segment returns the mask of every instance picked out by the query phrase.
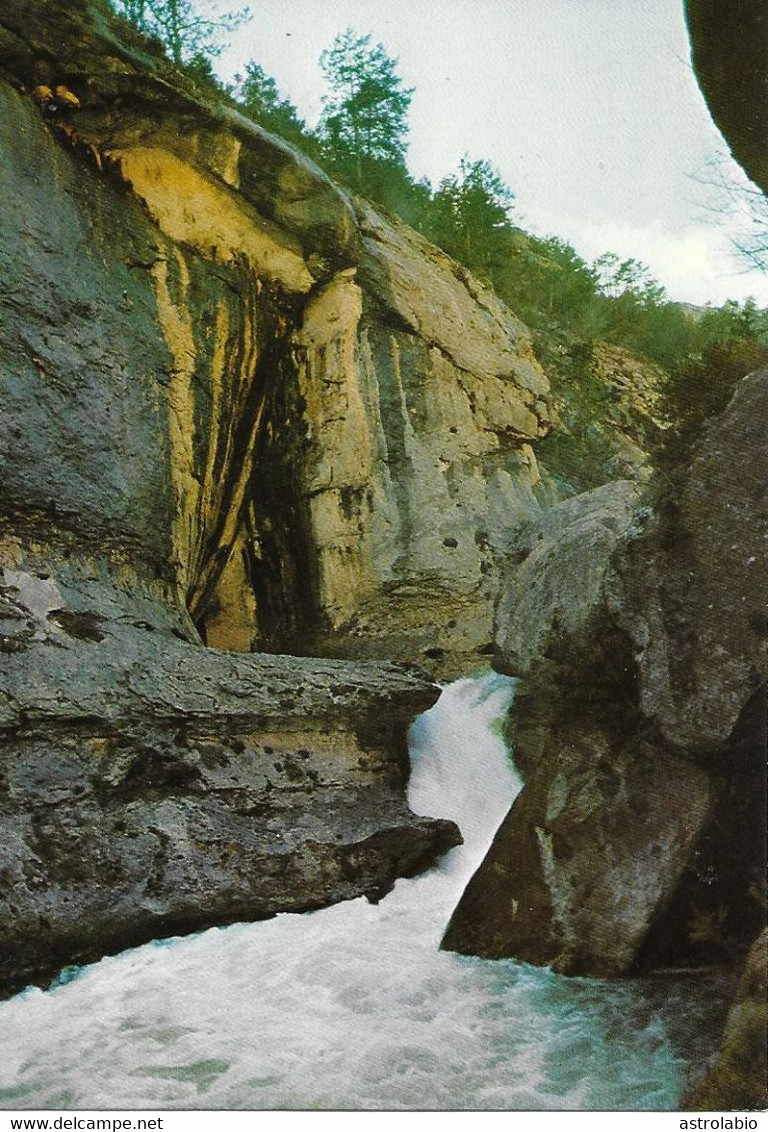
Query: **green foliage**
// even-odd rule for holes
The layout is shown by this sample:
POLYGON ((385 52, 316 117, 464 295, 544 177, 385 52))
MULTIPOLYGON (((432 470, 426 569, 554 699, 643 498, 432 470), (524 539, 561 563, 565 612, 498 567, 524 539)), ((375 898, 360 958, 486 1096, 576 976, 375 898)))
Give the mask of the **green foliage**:
POLYGON ((703 349, 735 339, 754 340, 765 344, 768 340, 768 310, 758 308, 753 298, 749 298, 743 304, 730 300, 718 308, 706 308, 698 322, 698 332, 703 349))
MULTIPOLYGON (((524 232, 513 220, 514 193, 488 159, 463 158, 456 173, 444 178, 434 191, 427 181, 414 181, 406 166, 408 115, 413 89, 405 88, 384 46, 347 28, 319 58, 328 87, 317 132, 312 132, 259 64, 250 61, 229 92, 246 115, 322 162, 337 179, 405 220, 487 284, 532 329, 538 355, 550 377, 566 427, 541 443, 540 450, 551 471, 580 490, 606 481, 622 461, 611 439, 621 432, 642 451, 654 446, 654 459, 667 470, 681 465, 703 420, 724 408, 738 379, 768 361, 768 314, 750 301, 700 311, 671 301, 641 261, 607 252, 590 264, 560 237, 537 237, 524 232), (669 376, 658 412, 646 408, 644 420, 628 425, 621 393, 594 368, 595 344, 605 342, 660 365, 669 376), (659 440, 664 417, 673 424, 659 440)), ((112 0, 118 10, 143 31, 158 38, 196 82, 215 83, 211 62, 222 48, 222 39, 249 18, 247 8, 204 19, 192 0, 112 0)))
POLYGON ((161 40, 174 64, 191 66, 192 70, 198 72, 198 77, 212 79, 212 69, 205 64, 220 54, 224 46, 224 37, 234 32, 251 17, 248 7, 233 12, 227 10, 208 16, 201 15, 191 0, 114 0, 115 9, 147 35, 161 40))
POLYGON ((511 236, 513 231, 510 216, 514 194, 487 160, 471 161, 466 156, 461 162, 458 174, 443 179, 433 197, 425 223, 425 232, 449 254, 463 263, 486 282, 498 285, 502 277, 509 257, 511 236))
POLYGON ((232 95, 245 114, 264 128, 300 146, 313 155, 317 155, 319 147, 315 138, 307 129, 305 123, 299 116, 295 107, 289 100, 282 98, 275 81, 254 60, 246 63, 244 76, 236 76, 232 95))
POLYGON ((349 27, 345 32, 337 36, 332 46, 320 55, 320 65, 329 86, 329 93, 323 98, 323 109, 318 131, 324 154, 334 172, 362 192, 381 180, 387 168, 399 171, 406 182, 407 116, 413 90, 404 88, 396 70, 397 61, 388 56, 382 44, 371 44, 371 35, 359 36, 349 27))
POLYGON ((700 353, 682 359, 672 370, 664 391, 664 408, 667 416, 674 423, 657 455, 657 461, 668 475, 688 460, 691 448, 705 420, 724 411, 740 379, 768 364, 768 310, 759 310, 751 299, 742 306, 732 301, 721 308, 708 311, 700 321, 699 330, 706 344, 700 353))
POLYGON ((551 380, 563 426, 537 443, 537 455, 563 490, 587 491, 626 473, 616 461, 616 453, 611 441, 616 427, 613 422, 615 392, 609 383, 598 375, 593 364, 593 347, 590 342, 574 341, 566 344, 549 334, 537 335, 537 352, 551 380))

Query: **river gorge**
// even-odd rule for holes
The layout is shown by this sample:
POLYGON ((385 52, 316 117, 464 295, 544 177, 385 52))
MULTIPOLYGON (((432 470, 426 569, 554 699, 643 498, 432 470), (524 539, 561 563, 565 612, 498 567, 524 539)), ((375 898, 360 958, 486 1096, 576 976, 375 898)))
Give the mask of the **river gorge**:
POLYGON ((613 341, 566 342, 545 317, 536 336, 490 286, 396 215, 335 182, 308 156, 164 56, 100 0, 31 1, 0 10, 0 176, 5 209, 0 210, 0 476, 0 1025, 3 1037, 0 1104, 12 1107, 634 1109, 758 1107, 764 1094, 765 631, 767 368, 736 369, 666 465, 671 374, 613 341))
POLYGON ((671 978, 613 981, 574 979, 514 961, 460 957, 438 949, 446 923, 521 785, 500 733, 514 681, 494 674, 455 682, 412 727, 409 802, 414 811, 457 821, 465 841, 420 878, 401 880, 378 905, 361 898, 312 913, 212 930, 194 937, 161 941, 66 973, 50 991, 30 990, 0 1006, 0 1025, 12 1051, 0 1072, 0 1103, 21 1108, 77 1107, 317 1109, 667 1109, 675 1107, 691 1073, 713 1051, 723 1019, 725 985, 716 978, 671 978))

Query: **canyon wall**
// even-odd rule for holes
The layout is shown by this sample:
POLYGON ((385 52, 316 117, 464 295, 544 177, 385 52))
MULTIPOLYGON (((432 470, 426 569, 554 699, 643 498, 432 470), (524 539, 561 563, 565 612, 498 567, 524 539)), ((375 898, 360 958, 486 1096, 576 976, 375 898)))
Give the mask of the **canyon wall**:
POLYGON ((524 326, 468 273, 402 224, 350 199, 308 160, 225 105, 208 103, 163 61, 117 38, 123 31, 99 5, 78 4, 63 12, 37 3, 2 16, 5 144, 15 157, 5 174, 7 194, 24 201, 22 216, 4 218, 3 242, 12 270, 5 280, 16 404, 35 405, 6 457, 13 471, 6 509, 83 513, 92 534, 125 532, 161 563, 182 607, 206 644, 228 649, 414 658, 443 671, 472 668, 490 647, 492 548, 510 517, 535 507, 540 477, 531 445, 551 427, 548 387, 524 326), (41 86, 66 88, 80 102, 34 102, 41 86), (126 458, 118 483, 113 448, 119 443, 126 458))
POLYGON ((264 653, 420 659, 434 671, 472 670, 491 647, 493 548, 514 516, 537 508, 538 472, 531 444, 551 427, 548 388, 524 326, 470 275, 398 222, 347 196, 300 153, 194 87, 98 1, 56 6, 36 0, 0 13, 0 182, 7 207, 0 212, 1 419, 0 429, 0 803, 9 833, 0 855, 2 988, 6 990, 144 939, 365 894, 377 900, 398 877, 422 869, 459 839, 453 824, 412 815, 405 802, 407 723, 438 696, 427 675, 387 663, 303 660, 264 653))
POLYGON ((443 946, 486 956, 513 956, 575 974, 611 975, 729 963, 739 958, 764 924, 766 673, 764 599, 768 521, 763 425, 768 409, 768 370, 744 378, 723 416, 708 421, 675 498, 634 506, 632 485, 613 484, 562 503, 521 529, 512 545, 498 614, 496 666, 523 678, 514 711, 512 742, 527 782, 451 920, 443 946))

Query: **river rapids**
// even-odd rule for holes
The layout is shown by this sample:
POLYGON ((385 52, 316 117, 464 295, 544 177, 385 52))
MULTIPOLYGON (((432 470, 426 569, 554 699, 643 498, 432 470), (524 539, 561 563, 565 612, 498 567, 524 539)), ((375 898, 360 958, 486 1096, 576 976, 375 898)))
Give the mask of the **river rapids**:
POLYGON ((0 1005, 0 1106, 7 1108, 284 1109, 444 1109, 449 1110, 674 1109, 691 1067, 712 1049, 722 1011, 712 987, 703 979, 609 981, 569 978, 511 960, 489 961, 439 951, 445 924, 521 785, 501 736, 501 721, 513 697, 513 680, 491 674, 447 686, 437 705, 414 722, 410 738, 412 765, 409 800, 415 812, 456 820, 465 841, 429 873, 399 883, 376 907, 362 898, 304 915, 284 914, 262 923, 242 924, 141 947, 66 974, 48 991, 32 988, 0 1005))

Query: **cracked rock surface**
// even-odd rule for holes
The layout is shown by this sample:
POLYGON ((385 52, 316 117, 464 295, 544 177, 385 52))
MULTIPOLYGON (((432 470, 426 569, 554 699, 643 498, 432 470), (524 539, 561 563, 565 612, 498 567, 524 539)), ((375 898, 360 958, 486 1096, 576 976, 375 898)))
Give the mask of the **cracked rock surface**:
POLYGON ((0 571, 0 804, 4 833, 0 857, 0 986, 5 992, 52 976, 58 969, 155 938, 234 921, 264 918, 280 911, 302 911, 363 894, 378 900, 399 877, 421 871, 461 839, 453 823, 412 815, 403 796, 408 764, 405 736, 411 717, 434 702, 438 690, 424 677, 403 667, 219 652, 182 641, 162 624, 170 619, 163 605, 146 597, 138 618, 131 590, 104 581, 79 587, 70 567, 62 562, 57 582, 25 569, 0 571))

